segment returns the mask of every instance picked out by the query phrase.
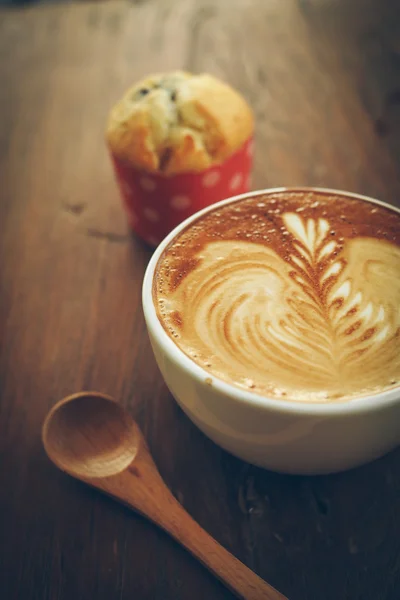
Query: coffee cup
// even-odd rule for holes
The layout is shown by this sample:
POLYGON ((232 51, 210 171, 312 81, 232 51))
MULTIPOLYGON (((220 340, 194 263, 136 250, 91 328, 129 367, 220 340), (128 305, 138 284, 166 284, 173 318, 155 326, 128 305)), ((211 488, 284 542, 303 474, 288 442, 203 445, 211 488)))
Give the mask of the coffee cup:
POLYGON ((143 310, 152 348, 164 380, 181 408, 202 432, 227 451, 252 464, 284 473, 313 474, 341 471, 366 463, 388 452, 400 443, 400 391, 399 370, 400 340, 399 304, 400 276, 400 210, 377 200, 346 192, 314 188, 281 188, 254 192, 231 198, 198 212, 174 229, 158 246, 148 266, 143 283, 143 310))

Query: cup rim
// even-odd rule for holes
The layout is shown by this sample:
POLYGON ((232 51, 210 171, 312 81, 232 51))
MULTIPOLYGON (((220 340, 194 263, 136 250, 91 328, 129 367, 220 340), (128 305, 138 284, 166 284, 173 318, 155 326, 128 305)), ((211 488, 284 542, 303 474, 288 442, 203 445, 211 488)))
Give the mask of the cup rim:
POLYGON ((400 401, 400 385, 392 389, 347 400, 326 403, 277 399, 245 390, 221 379, 204 369, 183 352, 170 338, 158 318, 153 299, 153 279, 156 266, 163 252, 179 233, 204 215, 225 205, 256 196, 285 192, 313 192, 337 195, 361 200, 382 206, 400 214, 400 208, 368 196, 348 191, 329 188, 306 186, 283 186, 252 191, 227 198, 204 208, 190 216, 173 229, 160 243, 154 251, 145 271, 142 288, 142 302, 144 315, 147 327, 156 338, 163 352, 176 364, 200 384, 207 385, 206 380, 212 379, 211 387, 218 393, 241 404, 251 405, 256 408, 282 413, 315 416, 360 414, 374 410, 380 410, 400 401))

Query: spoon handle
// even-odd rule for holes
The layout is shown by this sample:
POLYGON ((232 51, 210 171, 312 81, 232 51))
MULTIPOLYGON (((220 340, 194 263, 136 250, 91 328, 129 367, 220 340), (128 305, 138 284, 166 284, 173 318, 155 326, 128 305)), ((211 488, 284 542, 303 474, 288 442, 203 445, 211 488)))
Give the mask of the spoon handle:
POLYGON ((149 454, 142 451, 133 464, 124 471, 120 476, 97 480, 95 486, 102 489, 151 520, 167 532, 193 555, 220 580, 237 596, 243 600, 286 600, 288 599, 263 580, 224 548, 215 540, 189 515, 175 498, 160 476, 149 454))
POLYGON ((168 503, 168 509, 154 516, 153 520, 181 544, 230 589, 236 595, 243 600, 288 600, 284 596, 263 580, 224 548, 214 539, 188 514, 167 489, 168 495, 165 495, 165 499, 168 503))

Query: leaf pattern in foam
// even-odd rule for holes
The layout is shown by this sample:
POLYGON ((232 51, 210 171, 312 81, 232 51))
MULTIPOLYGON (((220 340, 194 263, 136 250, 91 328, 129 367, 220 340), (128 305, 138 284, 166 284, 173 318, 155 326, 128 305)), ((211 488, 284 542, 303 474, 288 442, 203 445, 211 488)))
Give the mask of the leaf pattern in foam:
POLYGON ((285 213, 282 218, 289 240, 290 255, 284 260, 277 252, 261 244, 229 241, 213 242, 202 251, 199 264, 176 290, 175 306, 184 307, 183 320, 185 327, 183 338, 199 357, 212 357, 212 366, 222 374, 240 382, 255 380, 257 388, 283 388, 336 391, 351 393, 352 389, 371 388, 398 375, 400 367, 399 337, 400 317, 400 249, 386 241, 368 238, 356 238, 338 242, 332 234, 330 224, 326 219, 304 219, 294 213, 285 213))
POLYGON ((348 378, 359 375, 365 381, 365 386, 372 385, 385 373, 388 380, 397 378, 400 367, 400 249, 386 241, 369 238, 359 238, 353 240, 349 240, 343 250, 346 266, 339 280, 329 293, 327 301, 329 319, 334 328, 338 354, 342 373, 348 378))
POLYGON ((283 216, 283 221, 296 240, 293 244, 300 256, 291 256, 295 266, 295 279, 316 301, 325 317, 328 346, 332 355, 332 373, 345 379, 362 379, 366 388, 380 379, 383 371, 392 369, 394 375, 399 370, 400 284, 400 251, 398 247, 380 239, 359 237, 347 240, 342 248, 334 239, 330 239, 330 223, 324 219, 303 221, 298 215, 290 213, 283 216))

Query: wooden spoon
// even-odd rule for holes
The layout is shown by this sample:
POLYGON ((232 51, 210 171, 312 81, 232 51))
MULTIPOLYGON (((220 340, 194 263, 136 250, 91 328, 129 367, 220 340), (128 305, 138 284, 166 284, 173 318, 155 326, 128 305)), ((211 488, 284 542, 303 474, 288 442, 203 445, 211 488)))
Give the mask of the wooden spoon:
POLYGON ((42 436, 45 451, 56 466, 70 475, 110 495, 151 520, 166 531, 189 551, 236 595, 246 600, 288 600, 222 547, 195 522, 176 500, 163 481, 153 461, 144 438, 137 425, 128 413, 110 397, 98 393, 84 392, 67 397, 55 405, 46 417, 43 427, 42 436))

